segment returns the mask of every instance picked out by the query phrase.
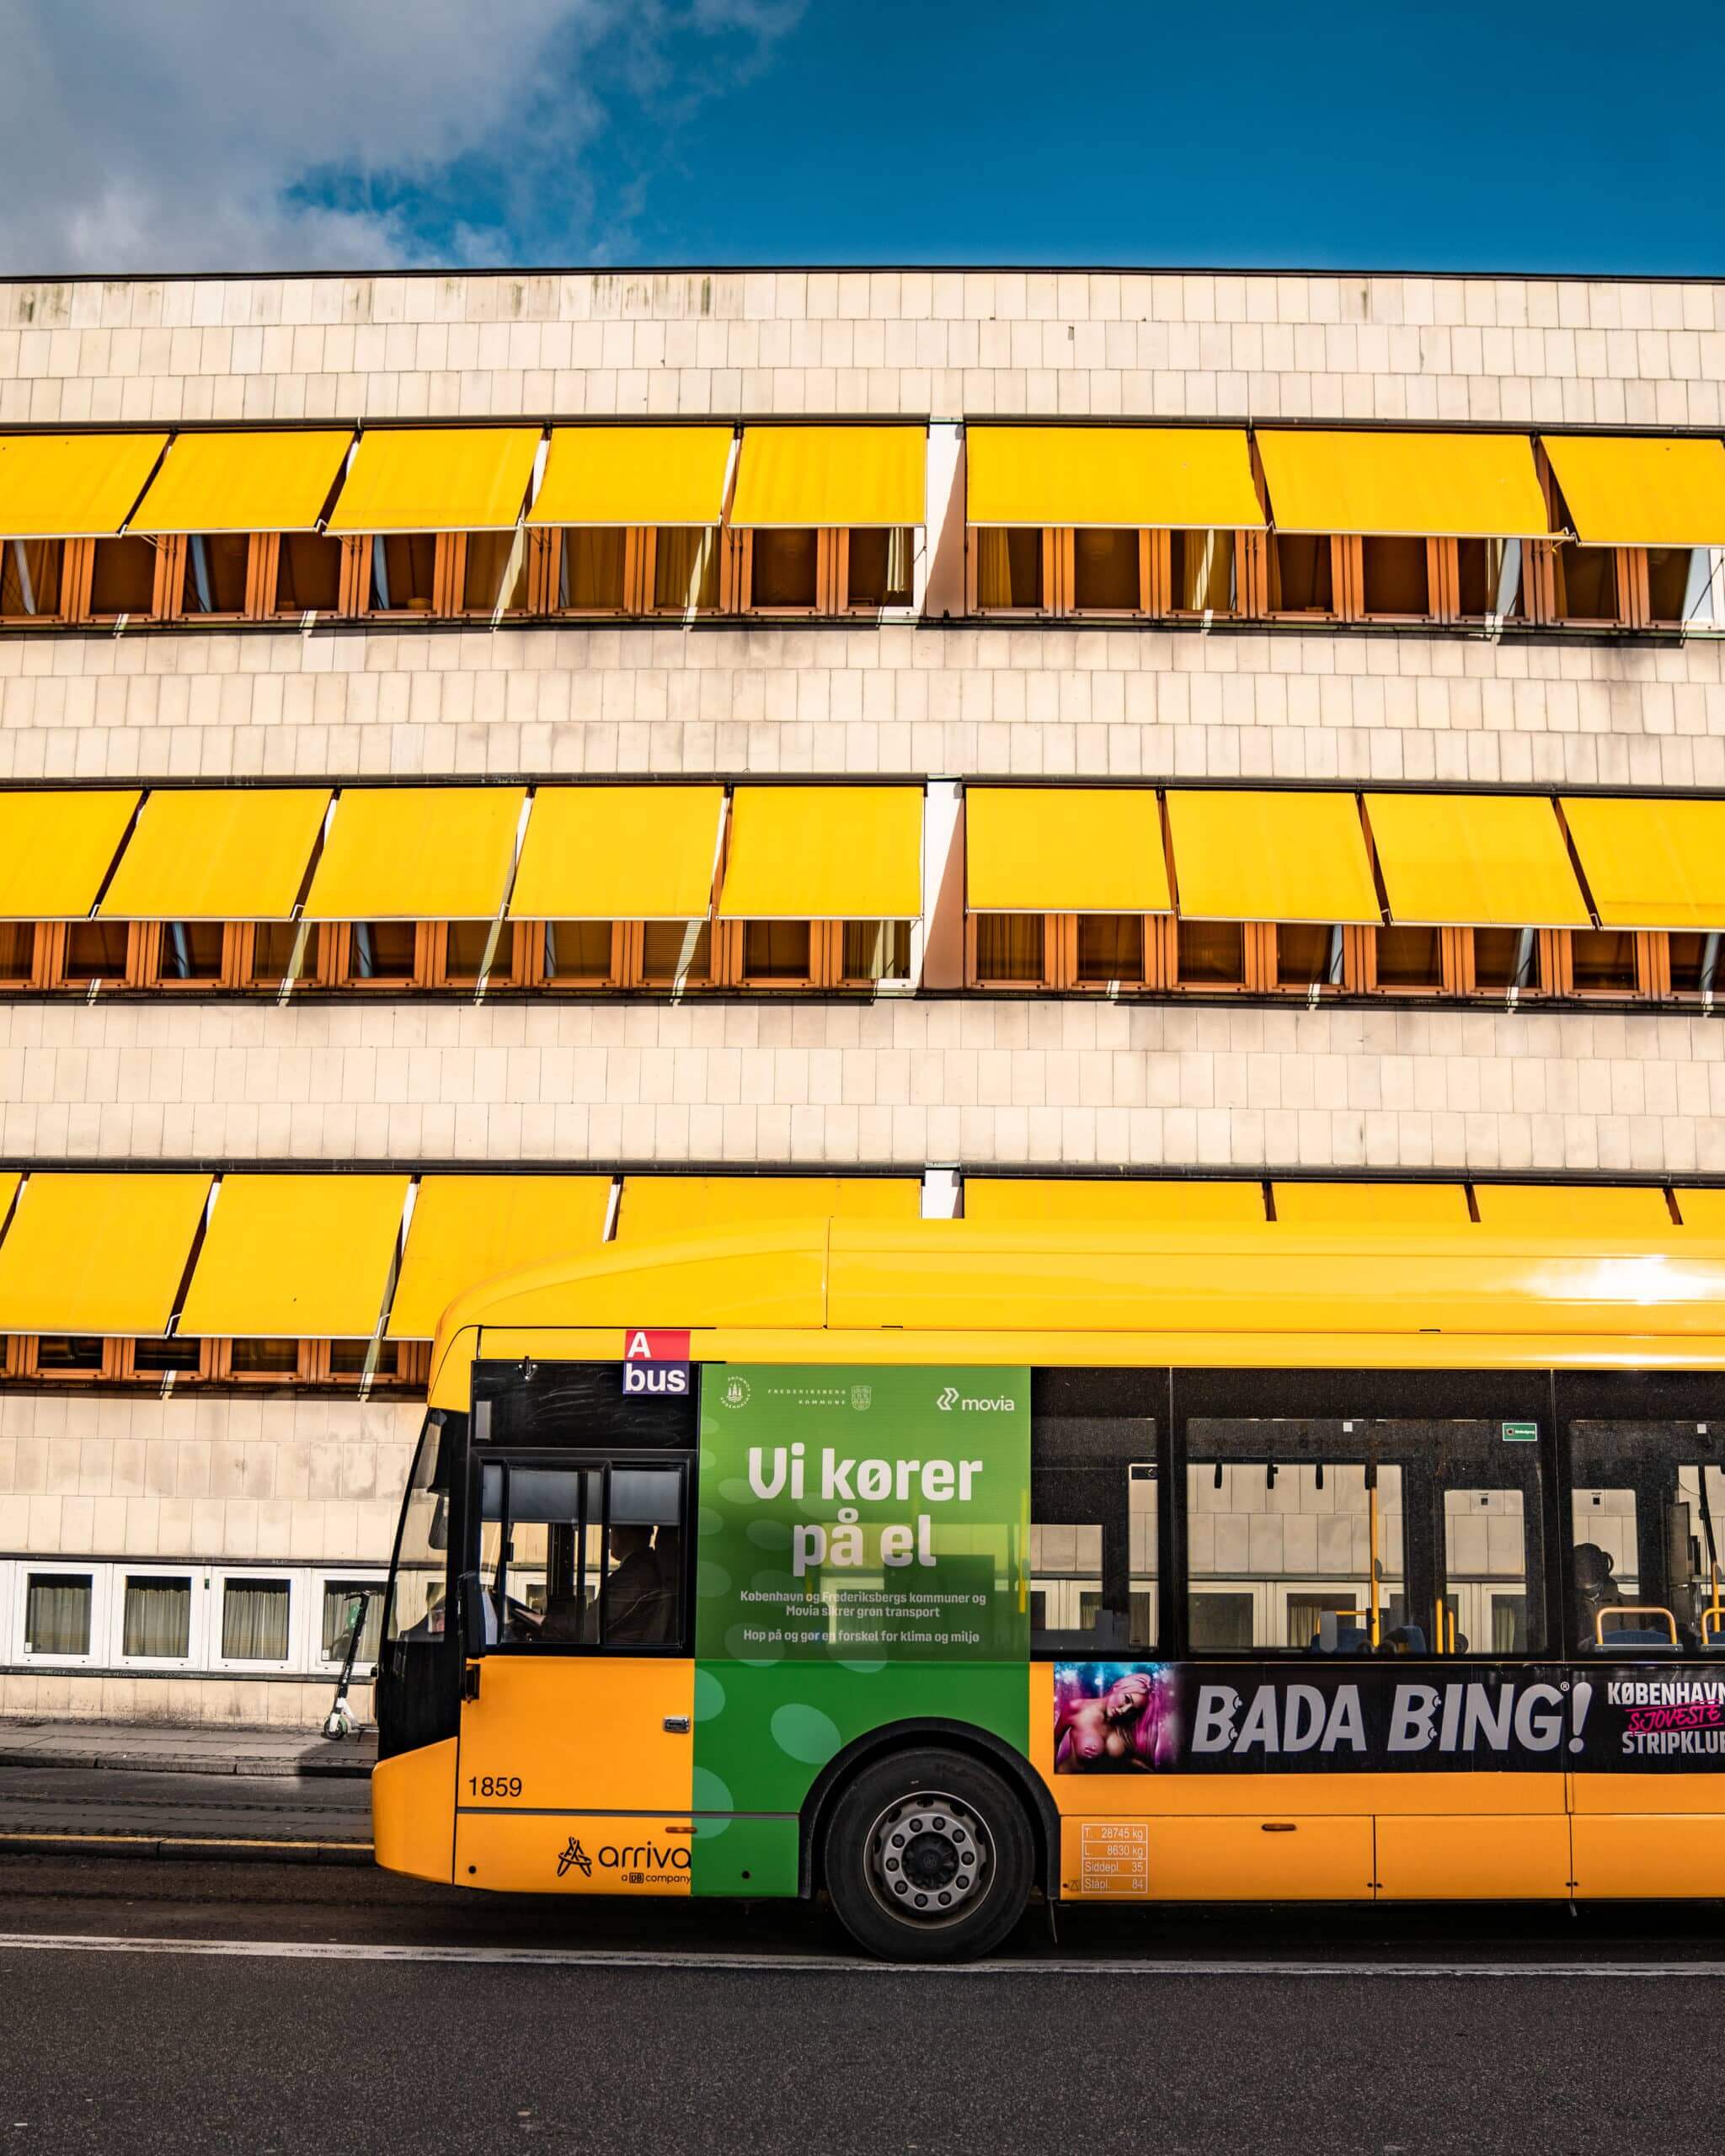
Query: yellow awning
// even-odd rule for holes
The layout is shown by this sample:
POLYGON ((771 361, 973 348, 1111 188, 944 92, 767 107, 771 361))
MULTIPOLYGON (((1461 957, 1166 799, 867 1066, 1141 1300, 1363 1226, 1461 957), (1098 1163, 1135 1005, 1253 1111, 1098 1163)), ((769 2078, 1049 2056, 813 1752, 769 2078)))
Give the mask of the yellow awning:
POLYGON ((1398 924, 1528 926, 1589 926, 1591 920, 1575 878, 1554 805, 1545 797, 1412 793, 1368 794, 1365 801, 1393 921, 1398 924))
MULTIPOLYGON (((1674 1192, 1684 1226, 1708 1235, 1725 1236, 1725 1188, 1685 1188, 1679 1187, 1674 1192)), ((0 1213, 3 1213, 4 1193, 0 1189, 0 1213)))
POLYGON ((88 916, 140 799, 136 790, 93 790, 79 792, 0 792, 0 920, 75 920, 88 916))
POLYGON ((1262 1184, 1256 1181, 1189 1181, 1176 1178, 1135 1181, 966 1177, 963 1187, 965 1219, 993 1226, 1030 1223, 1049 1226, 1086 1221, 1116 1227, 1178 1227, 1213 1225, 1263 1225, 1265 1216, 1262 1184))
POLYGON ((602 1239, 611 1184, 611 1177, 523 1173, 509 1175, 426 1175, 418 1189, 387 1333, 390 1338, 430 1338, 442 1312, 457 1295, 489 1279, 596 1249, 602 1239))
POLYGON ((617 1242, 637 1242, 654 1238, 723 1232, 768 1220, 831 1218, 910 1220, 920 1217, 921 1183, 917 1177, 631 1177, 625 1179, 615 1231, 617 1242))
POLYGON ((161 1335, 171 1316, 211 1180, 207 1174, 152 1174, 141 1170, 118 1173, 32 1173, 0 1249, 0 1332, 99 1335, 161 1335))
POLYGON ((967 905, 976 911, 1144 913, 1166 911, 1172 906, 1157 798, 1152 788, 974 787, 964 792, 967 905))
POLYGON ((535 797, 509 907, 511 918, 572 920, 699 920, 710 911, 724 803, 723 787, 685 786, 541 787, 535 797))
POLYGON ((912 919, 921 912, 921 859, 923 792, 918 787, 835 785, 817 787, 738 787, 734 796, 729 851, 720 899, 719 915, 728 919, 912 919))
POLYGON ((1243 429, 1072 424, 1043 426, 969 426, 966 430, 967 521, 974 526, 1071 526, 1175 529, 1263 529, 1265 520, 1252 478, 1248 439, 1243 429))
POLYGON ((1336 924, 1381 922, 1381 914, 1355 798, 1351 793, 1170 791, 1167 796, 1181 914, 1189 918, 1336 924))
POLYGON ((537 427, 376 428, 363 434, 326 528, 333 533, 377 533, 503 529, 513 526, 521 516, 542 433, 537 427))
POLYGON ((1674 1230, 1664 1190, 1653 1187, 1556 1186, 1482 1183, 1475 1184, 1474 1193, 1481 1227, 1519 1234, 1579 1237, 1603 1234, 1668 1235, 1674 1230))
POLYGON ((41 435, 0 436, 0 537, 109 536, 119 532, 141 494, 168 437, 164 432, 138 434, 41 435))
POLYGON ((496 916, 504 899, 525 792, 521 787, 344 788, 339 798, 303 914, 306 920, 478 920, 496 916))
POLYGON ((1472 1225, 1465 1187, 1459 1183, 1277 1182, 1272 1187, 1277 1223, 1298 1227, 1468 1228, 1472 1225))
POLYGON ((926 427, 895 425, 805 426, 768 424, 745 428, 730 520, 734 527, 919 526, 926 521, 926 427))
POLYGON ((1583 544, 1608 546, 1694 547, 1725 545, 1725 445, 1712 438, 1656 439, 1615 436, 1546 435, 1541 436, 1579 540, 1583 544))
POLYGON ((1725 931, 1725 801, 1664 799, 1653 798, 1609 798, 1565 796, 1562 804, 1599 919, 1605 927, 1725 931))
POLYGON ((152 534, 308 531, 315 528, 354 438, 350 429, 337 430, 281 430, 225 433, 184 433, 178 435, 130 525, 136 531, 152 534))
POLYGON ((408 1187, 405 1175, 234 1173, 223 1177, 182 1314, 180 1332, 201 1337, 366 1337, 377 1328, 408 1187))
POLYGON ((734 435, 729 426, 660 424, 650 426, 574 426, 553 428, 544 478, 527 520, 530 525, 565 526, 713 526, 722 522, 726 478, 734 435))
POLYGON ((102 903, 104 918, 185 921, 282 920, 291 915, 330 796, 328 788, 223 789, 152 791, 102 903))
POLYGON ((1469 432, 1434 434, 1259 430, 1255 438, 1263 467, 1274 523, 1280 531, 1386 536, 1522 537, 1546 535, 1550 520, 1528 435, 1469 432))

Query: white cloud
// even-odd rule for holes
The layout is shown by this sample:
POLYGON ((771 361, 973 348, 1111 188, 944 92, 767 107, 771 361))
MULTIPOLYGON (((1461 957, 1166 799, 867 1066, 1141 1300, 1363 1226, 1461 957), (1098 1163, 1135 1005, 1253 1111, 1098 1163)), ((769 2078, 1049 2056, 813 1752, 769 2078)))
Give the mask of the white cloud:
POLYGON ((795 20, 800 0, 699 0, 674 11, 650 0, 0 0, 0 274, 76 274, 202 269, 374 266, 434 253, 506 253, 503 236, 462 223, 456 188, 465 160, 517 190, 530 172, 543 179, 546 197, 577 216, 590 199, 579 161, 606 122, 595 57, 617 40, 649 77, 676 33, 740 34, 756 53, 795 20), (419 189, 439 195, 442 236, 428 243, 402 204, 419 189))

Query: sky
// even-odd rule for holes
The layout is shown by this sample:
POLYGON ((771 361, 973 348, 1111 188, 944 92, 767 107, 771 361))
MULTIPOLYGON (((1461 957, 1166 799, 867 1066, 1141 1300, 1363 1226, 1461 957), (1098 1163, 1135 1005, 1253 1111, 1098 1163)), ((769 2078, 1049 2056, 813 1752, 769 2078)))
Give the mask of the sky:
POLYGON ((1573 0, 1565 9, 1457 3, 1156 8, 1133 0, 0 0, 0 275, 390 267, 396 264, 958 264, 1474 269, 1717 275, 1725 273, 1725 191, 1717 166, 1719 0, 1688 10, 1680 47, 1664 18, 1642 37, 1617 1, 1573 0))

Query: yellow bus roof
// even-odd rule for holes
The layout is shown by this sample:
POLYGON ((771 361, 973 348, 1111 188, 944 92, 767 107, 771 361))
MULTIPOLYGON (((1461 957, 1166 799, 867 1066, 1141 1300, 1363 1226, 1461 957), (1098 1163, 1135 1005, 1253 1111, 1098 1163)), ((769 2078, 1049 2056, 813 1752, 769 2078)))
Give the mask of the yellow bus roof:
POLYGON ((1465 1229, 1189 1227, 1167 1230, 855 1219, 767 1222, 745 1232, 620 1246, 481 1284, 455 1300, 439 1323, 432 1356, 434 1405, 464 1406, 474 1358, 621 1359, 628 1329, 689 1329, 694 1361, 1269 1367, 1692 1369, 1725 1367, 1725 1239, 1674 1225, 1667 1233, 1562 1238, 1465 1229))

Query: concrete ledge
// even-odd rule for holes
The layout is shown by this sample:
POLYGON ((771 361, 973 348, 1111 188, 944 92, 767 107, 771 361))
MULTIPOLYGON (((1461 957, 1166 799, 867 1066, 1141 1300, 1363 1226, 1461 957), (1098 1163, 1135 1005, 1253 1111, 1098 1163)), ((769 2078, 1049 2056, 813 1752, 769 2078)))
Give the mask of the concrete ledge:
POLYGON ((377 1759, 374 1732, 357 1739, 328 1740, 303 1730, 275 1732, 205 1726, 143 1727, 34 1719, 0 1723, 0 1768, 114 1769, 128 1772, 267 1778, 367 1779, 377 1759))
POLYGON ((371 1756, 334 1755, 326 1760, 285 1758, 279 1755, 171 1753, 150 1751, 100 1752, 72 1747, 21 1750, 0 1747, 0 1764, 8 1768, 85 1769, 204 1775, 237 1775, 244 1777, 368 1780, 375 1762, 371 1756))

